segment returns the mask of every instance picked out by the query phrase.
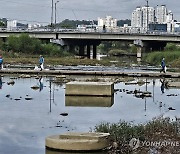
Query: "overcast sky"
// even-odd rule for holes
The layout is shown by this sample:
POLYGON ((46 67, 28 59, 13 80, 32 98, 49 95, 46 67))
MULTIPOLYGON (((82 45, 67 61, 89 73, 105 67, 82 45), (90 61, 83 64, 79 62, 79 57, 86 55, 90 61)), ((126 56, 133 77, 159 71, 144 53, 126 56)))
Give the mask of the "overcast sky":
MULTIPOLYGON (((143 6, 146 4, 146 0, 59 0, 59 3, 57 3, 57 22, 61 21, 65 19, 90 20, 97 20, 98 17, 105 17, 106 15, 110 15, 115 18, 120 19, 131 19, 131 14, 134 9, 138 6, 143 6)), ((43 24, 47 24, 51 22, 51 4, 52 0, 0 0, 0 18, 16 19, 20 22, 26 23, 30 23, 32 21, 38 22, 43 24)), ((169 10, 173 11, 174 18, 180 21, 180 9, 179 11, 180 4, 180 0, 149 0, 149 6, 153 6, 165 4, 169 10)), ((55 3, 58 0, 54 0, 55 3)))

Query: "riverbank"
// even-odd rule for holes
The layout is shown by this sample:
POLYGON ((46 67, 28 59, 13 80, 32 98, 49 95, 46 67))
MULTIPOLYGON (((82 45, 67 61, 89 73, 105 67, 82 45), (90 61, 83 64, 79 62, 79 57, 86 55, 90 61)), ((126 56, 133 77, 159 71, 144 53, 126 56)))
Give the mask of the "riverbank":
POLYGON ((163 77, 168 78, 180 78, 180 73, 176 73, 170 72, 164 73, 149 71, 128 71, 118 70, 114 71, 108 70, 110 71, 104 70, 80 70, 74 69, 76 70, 71 69, 67 70, 59 69, 61 70, 55 70, 54 68, 46 69, 42 71, 38 70, 22 69, 16 69, 18 68, 10 69, 7 68, 5 69, 0 70, 0 74, 20 74, 45 75, 84 75, 101 76, 111 76, 134 77, 154 77, 159 78, 163 77))
POLYGON ((98 125, 95 127, 95 131, 98 132, 110 133, 112 142, 111 141, 111 146, 108 150, 108 153, 141 153, 141 154, 150 153, 154 154, 157 153, 172 153, 176 154, 180 153, 180 129, 179 131, 180 125, 180 119, 176 117, 174 120, 169 118, 158 117, 153 119, 145 124, 134 125, 133 123, 129 123, 124 121, 120 121, 119 123, 112 123, 114 124, 106 123, 102 123, 98 125))

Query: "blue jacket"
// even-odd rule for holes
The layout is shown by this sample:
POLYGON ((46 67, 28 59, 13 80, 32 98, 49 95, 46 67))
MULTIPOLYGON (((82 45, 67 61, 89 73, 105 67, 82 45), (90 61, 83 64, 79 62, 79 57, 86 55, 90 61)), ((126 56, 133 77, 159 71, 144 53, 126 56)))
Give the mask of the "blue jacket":
POLYGON ((1 57, 0 59, 0 64, 4 63, 3 62, 3 59, 1 57))
POLYGON ((39 58, 39 62, 40 64, 44 63, 44 58, 42 57, 39 58))
POLYGON ((166 61, 162 60, 161 65, 164 69, 165 66, 165 62, 166 61))

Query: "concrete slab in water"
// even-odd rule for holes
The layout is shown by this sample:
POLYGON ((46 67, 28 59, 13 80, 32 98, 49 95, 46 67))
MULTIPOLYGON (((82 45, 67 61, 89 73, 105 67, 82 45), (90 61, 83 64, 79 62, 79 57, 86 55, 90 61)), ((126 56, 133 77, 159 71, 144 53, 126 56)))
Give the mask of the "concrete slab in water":
POLYGON ((105 97, 89 96, 65 96, 65 106, 72 106, 87 107, 111 107, 114 103, 114 96, 110 97, 105 97))
POLYGON ((58 135, 50 136, 46 138, 46 147, 57 150, 75 151, 90 151, 101 150, 109 146, 109 140, 110 134, 108 133, 74 133, 71 132, 60 135, 58 135))
POLYGON ((112 82, 78 82, 74 81, 76 82, 70 82, 66 84, 66 88, 65 95, 76 96, 112 96, 114 93, 114 83, 112 82))

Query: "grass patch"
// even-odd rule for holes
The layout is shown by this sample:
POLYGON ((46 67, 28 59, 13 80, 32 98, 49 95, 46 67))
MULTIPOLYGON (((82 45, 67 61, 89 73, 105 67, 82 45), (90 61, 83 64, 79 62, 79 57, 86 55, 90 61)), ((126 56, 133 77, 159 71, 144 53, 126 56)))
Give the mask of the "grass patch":
MULTIPOLYGON (((44 54, 43 55, 45 59, 45 65, 58 65, 71 66, 84 65, 99 66, 97 65, 104 66, 129 66, 131 62, 130 61, 127 57, 125 60, 123 56, 124 61, 123 62, 122 57, 120 61, 119 57, 105 57, 101 60, 91 59, 80 57, 72 55, 62 56, 52 56, 44 54)), ((32 54, 18 53, 10 51, 11 52, 0 51, 0 55, 2 55, 4 60, 4 64, 28 64, 37 65, 39 60, 39 54, 32 54)))
MULTIPOLYGON (((173 63, 179 61, 178 59, 180 59, 180 51, 171 51, 157 52, 159 51, 156 52, 148 53, 144 58, 145 61, 151 64, 156 65, 160 65, 161 63, 162 58, 165 58, 165 60, 168 65, 173 65, 174 67, 173 63)), ((178 67, 180 66, 178 63, 178 67)))
POLYGON ((95 131, 98 132, 110 133, 112 142, 111 141, 112 147, 111 145, 110 153, 118 152, 119 153, 129 153, 133 151, 132 147, 130 147, 129 143, 132 138, 135 138, 140 140, 140 144, 139 148, 135 149, 135 152, 144 153, 148 153, 151 149, 155 149, 156 151, 161 153, 162 151, 165 153, 180 153, 180 151, 179 147, 167 146, 158 146, 160 147, 152 146, 143 146, 142 143, 149 142, 163 142, 165 141, 180 142, 180 122, 177 118, 176 121, 172 121, 168 118, 158 117, 149 122, 145 124, 134 125, 134 124, 123 121, 121 121, 118 123, 112 123, 114 124, 108 123, 102 123, 96 126, 95 127, 95 131), (114 145, 113 147, 114 143, 116 143, 115 146, 114 145))

